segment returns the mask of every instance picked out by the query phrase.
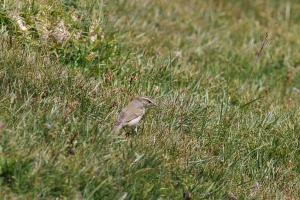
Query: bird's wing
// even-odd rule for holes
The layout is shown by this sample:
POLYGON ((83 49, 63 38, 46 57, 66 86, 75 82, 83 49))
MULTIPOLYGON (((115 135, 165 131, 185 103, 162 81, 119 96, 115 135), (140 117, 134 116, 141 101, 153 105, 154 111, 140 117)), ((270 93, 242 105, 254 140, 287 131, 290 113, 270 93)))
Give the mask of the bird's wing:
POLYGON ((125 123, 130 121, 138 117, 139 117, 144 114, 145 110, 142 105, 143 104, 138 104, 131 102, 129 105, 124 108, 120 114, 120 115, 119 119, 117 123, 125 123), (132 112, 132 110, 134 107, 135 112, 132 112))

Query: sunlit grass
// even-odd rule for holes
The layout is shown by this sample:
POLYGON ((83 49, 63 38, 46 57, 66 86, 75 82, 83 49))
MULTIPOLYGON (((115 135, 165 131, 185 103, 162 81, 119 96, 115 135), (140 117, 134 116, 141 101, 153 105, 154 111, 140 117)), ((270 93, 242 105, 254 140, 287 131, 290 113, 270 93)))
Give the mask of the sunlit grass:
POLYGON ((9 199, 39 198, 100 199, 181 199, 189 196, 193 199, 224 199, 235 196, 239 199, 298 199, 300 194, 299 181, 299 97, 300 93, 299 70, 299 17, 297 13, 300 5, 296 0, 288 3, 277 1, 256 1, 246 4, 233 1, 174 1, 90 1, 27 1, 1 2, 0 73, 0 196, 9 199), (159 106, 148 110, 139 125, 138 135, 111 135, 111 130, 119 112, 136 95, 145 95, 155 99, 159 106))

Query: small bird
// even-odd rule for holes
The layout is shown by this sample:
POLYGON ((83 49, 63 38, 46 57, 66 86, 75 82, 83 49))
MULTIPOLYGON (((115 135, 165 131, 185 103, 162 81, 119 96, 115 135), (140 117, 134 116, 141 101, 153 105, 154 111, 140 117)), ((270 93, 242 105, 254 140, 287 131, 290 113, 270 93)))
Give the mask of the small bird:
POLYGON ((123 127, 128 126, 132 126, 136 127, 134 129, 137 134, 137 126, 142 117, 145 113, 147 107, 156 106, 158 105, 152 100, 148 97, 142 96, 138 96, 132 101, 122 110, 116 123, 113 129, 113 133, 118 133, 123 127))

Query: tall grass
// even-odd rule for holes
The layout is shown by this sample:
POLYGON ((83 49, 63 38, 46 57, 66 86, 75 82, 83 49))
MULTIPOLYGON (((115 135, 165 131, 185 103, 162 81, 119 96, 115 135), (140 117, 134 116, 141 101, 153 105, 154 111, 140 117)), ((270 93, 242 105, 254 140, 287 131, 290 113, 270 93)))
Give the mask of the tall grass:
POLYGON ((0 61, 0 196, 4 199, 173 199, 298 199, 300 194, 299 181, 299 78, 299 55, 298 46, 299 18, 297 14, 300 4, 296 1, 254 1, 250 4, 237 1, 140 1, 78 1, 0 1, 1 46, 0 61), (111 130, 119 112, 136 95, 147 95, 156 100, 160 106, 148 110, 139 125, 138 135, 111 135, 111 130))

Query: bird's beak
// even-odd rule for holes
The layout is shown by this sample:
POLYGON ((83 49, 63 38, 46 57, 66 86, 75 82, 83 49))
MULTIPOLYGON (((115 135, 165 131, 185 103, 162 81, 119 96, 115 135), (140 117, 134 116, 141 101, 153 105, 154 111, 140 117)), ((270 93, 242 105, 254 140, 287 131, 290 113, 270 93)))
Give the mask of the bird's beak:
POLYGON ((152 102, 153 106, 157 107, 158 105, 157 104, 153 102, 153 104, 152 102))

